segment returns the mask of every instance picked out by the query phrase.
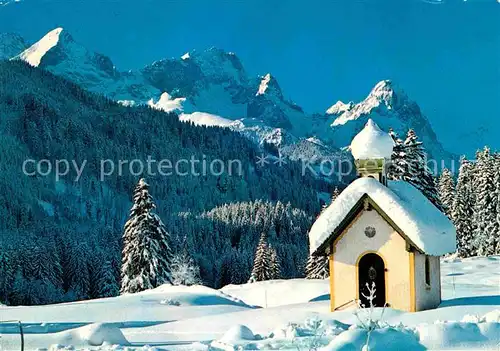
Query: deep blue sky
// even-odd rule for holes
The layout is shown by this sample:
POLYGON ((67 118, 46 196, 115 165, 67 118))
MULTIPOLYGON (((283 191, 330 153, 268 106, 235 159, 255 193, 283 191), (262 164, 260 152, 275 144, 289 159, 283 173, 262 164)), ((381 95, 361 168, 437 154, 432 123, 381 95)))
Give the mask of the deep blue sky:
POLYGON ((286 95, 310 112, 323 111, 339 99, 346 101, 363 99, 376 82, 383 79, 393 79, 422 107, 444 144, 455 152, 470 152, 471 146, 460 136, 479 127, 490 129, 487 137, 477 144, 489 143, 500 149, 500 142, 491 131, 495 127, 500 132, 500 78, 500 4, 493 0, 443 0, 444 4, 433 4, 419 0, 378 1, 374 0, 317 1, 253 0, 212 1, 208 0, 190 1, 171 0, 141 1, 26 0, 0 8, 0 31, 16 31, 30 41, 35 41, 48 31, 58 26, 65 27, 79 43, 110 56, 120 70, 138 68, 160 58, 178 56, 190 50, 215 46, 237 53, 250 75, 270 72, 276 76, 286 95))

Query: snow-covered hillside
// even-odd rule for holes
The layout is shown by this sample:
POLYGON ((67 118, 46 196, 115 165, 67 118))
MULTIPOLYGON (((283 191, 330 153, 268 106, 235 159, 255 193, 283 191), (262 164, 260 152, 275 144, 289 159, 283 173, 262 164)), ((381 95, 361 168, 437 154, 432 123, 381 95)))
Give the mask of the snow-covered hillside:
POLYGON ((328 109, 326 114, 312 115, 305 113, 301 107, 285 97, 275 77, 270 73, 255 77, 249 76, 236 54, 215 48, 200 51, 194 50, 176 58, 168 58, 156 61, 140 70, 124 72, 115 67, 109 57, 93 52, 78 44, 65 29, 56 28, 17 57, 69 79, 92 91, 104 94, 126 105, 146 104, 167 111, 182 111, 187 114, 205 113, 236 122, 237 129, 261 145, 270 134, 276 134, 278 128, 291 136, 283 139, 280 146, 285 156, 292 156, 298 159, 309 159, 313 154, 319 159, 335 156, 362 127, 368 118, 372 118, 384 129, 391 127, 402 133, 413 127, 433 157, 447 160, 454 157, 443 149, 428 120, 421 112, 417 104, 409 99, 404 92, 389 81, 382 81, 376 85, 366 99, 359 104, 338 102, 328 109), (309 138, 314 138, 326 147, 317 155, 317 143, 308 143, 309 138))
MULTIPOLYGON (((238 344, 253 350, 308 350, 313 341, 322 345, 331 344, 323 350, 359 350, 366 340, 366 332, 353 326, 359 322, 351 310, 329 313, 328 280, 313 280, 293 279, 227 286, 219 291, 204 287, 180 287, 164 286, 150 291, 112 298, 46 306, 24 307, 0 306, 0 320, 23 320, 27 350, 46 349, 53 345, 51 350, 64 349, 71 344, 77 349, 97 348, 118 350, 126 347, 147 350, 159 349, 174 350, 208 350, 208 344, 223 346, 238 344)), ((372 350, 400 350, 403 344, 406 350, 446 350, 455 349, 494 350, 500 339, 500 257, 460 259, 451 258, 442 260, 443 302, 438 309, 414 313, 386 309, 382 318, 384 327, 371 334, 372 350)), ((20 341, 17 323, 0 324, 0 344, 4 350, 18 350, 20 341)), ((377 308, 375 315, 379 319, 383 310, 377 308)))

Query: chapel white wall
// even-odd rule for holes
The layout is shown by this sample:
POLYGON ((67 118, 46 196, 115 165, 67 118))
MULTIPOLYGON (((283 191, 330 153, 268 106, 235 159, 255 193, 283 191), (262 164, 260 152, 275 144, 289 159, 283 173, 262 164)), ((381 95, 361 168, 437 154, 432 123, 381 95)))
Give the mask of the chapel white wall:
POLYGON ((415 288, 416 310, 418 311, 436 308, 441 302, 441 291, 440 268, 440 258, 436 256, 429 256, 430 272, 430 284, 428 287, 425 281, 425 255, 417 252, 415 254, 415 288))
POLYGON ((387 222, 376 210, 363 210, 353 222, 339 241, 334 249, 333 258, 333 275, 331 273, 332 309, 340 306, 354 299, 358 299, 358 281, 356 264, 362 255, 369 252, 377 252, 384 260, 387 270, 385 274, 386 284, 386 300, 392 308, 409 311, 411 307, 410 288, 410 264, 409 253, 406 249, 406 242, 387 222), (368 238, 364 233, 366 226, 376 227, 376 235, 372 238, 368 238))

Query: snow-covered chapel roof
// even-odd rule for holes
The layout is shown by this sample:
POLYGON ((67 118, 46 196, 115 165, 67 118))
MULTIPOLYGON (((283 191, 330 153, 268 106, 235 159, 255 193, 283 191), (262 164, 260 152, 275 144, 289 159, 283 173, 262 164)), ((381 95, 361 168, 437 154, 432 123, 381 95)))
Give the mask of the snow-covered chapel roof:
POLYGON ((351 153, 355 159, 377 159, 381 158, 390 159, 392 154, 394 144, 391 136, 387 133, 381 130, 375 122, 371 119, 369 119, 364 127, 353 139, 350 146, 351 153))
POLYGON ((406 238, 418 250, 429 255, 438 256, 456 251, 456 234, 455 227, 447 217, 439 210, 418 190, 409 183, 402 181, 389 181, 387 186, 372 178, 358 178, 346 188, 322 213, 314 223, 309 233, 310 252, 321 254, 325 249, 327 244, 337 237, 345 226, 349 216, 357 209, 361 209, 363 205, 363 199, 367 197, 373 201, 384 214, 390 219, 396 230, 406 238))

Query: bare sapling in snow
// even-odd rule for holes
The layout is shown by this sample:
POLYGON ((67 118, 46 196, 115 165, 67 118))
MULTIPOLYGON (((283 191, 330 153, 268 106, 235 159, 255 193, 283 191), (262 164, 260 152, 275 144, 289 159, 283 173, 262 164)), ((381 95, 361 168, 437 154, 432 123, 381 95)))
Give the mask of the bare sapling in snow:
POLYGON ((366 282, 366 287, 369 294, 362 293, 362 296, 369 302, 369 306, 366 306, 357 300, 358 308, 354 313, 359 323, 359 327, 367 331, 367 339, 365 344, 362 349, 362 351, 369 351, 369 345, 371 333, 376 329, 383 328, 382 323, 383 317, 387 303, 386 305, 385 303, 379 318, 375 318, 375 308, 374 301, 376 297, 376 287, 375 282, 372 282, 371 286, 366 282))
POLYGON ((163 284, 172 282, 171 275, 171 266, 173 255, 169 243, 170 236, 158 215, 153 212, 156 207, 152 197, 149 193, 149 185, 141 178, 134 191, 133 206, 131 210, 129 219, 125 225, 123 237, 122 267, 121 274, 121 293, 134 293, 157 287, 163 284))
POLYGON ((320 347, 324 346, 322 340, 325 335, 325 325, 323 321, 317 317, 307 319, 305 325, 307 329, 311 331, 311 336, 308 342, 309 343, 308 348, 309 351, 317 351, 320 347))

